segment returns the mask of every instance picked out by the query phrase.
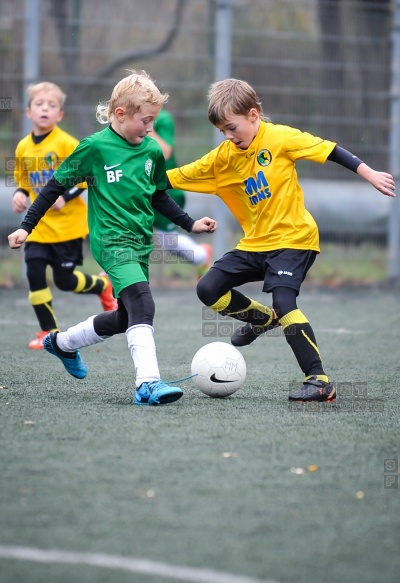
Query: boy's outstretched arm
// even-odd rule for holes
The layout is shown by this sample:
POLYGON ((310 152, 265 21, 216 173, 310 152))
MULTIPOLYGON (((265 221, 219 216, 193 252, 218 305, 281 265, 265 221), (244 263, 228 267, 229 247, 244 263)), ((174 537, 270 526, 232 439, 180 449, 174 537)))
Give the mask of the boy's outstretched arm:
MULTIPOLYGON (((191 228, 190 232, 196 233, 207 232, 212 233, 216 230, 218 226, 217 221, 208 217, 203 218, 198 220, 194 222, 191 228)), ((167 176, 167 183, 166 190, 173 188, 167 176)))
POLYGON ((217 227, 216 221, 208 217, 203 218, 195 221, 170 197, 166 191, 157 190, 153 195, 152 200, 152 205, 155 209, 166 217, 175 224, 190 232, 196 233, 207 232, 213 233, 217 227))
POLYGON ((367 181, 379 191, 386 196, 395 197, 395 182, 393 176, 388 173, 375 171, 356 156, 340 146, 336 145, 329 155, 327 159, 331 161, 339 164, 349 169, 358 174, 367 181))

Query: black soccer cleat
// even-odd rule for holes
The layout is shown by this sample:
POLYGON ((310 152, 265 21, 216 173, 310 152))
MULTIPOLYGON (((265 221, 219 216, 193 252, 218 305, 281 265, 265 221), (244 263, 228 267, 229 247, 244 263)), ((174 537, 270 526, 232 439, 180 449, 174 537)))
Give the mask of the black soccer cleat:
POLYGON ((246 346, 250 344, 254 341, 261 335, 266 332, 266 328, 262 326, 254 326, 250 323, 246 323, 245 325, 237 329, 234 333, 231 338, 231 345, 238 347, 246 346))
POLYGON ((231 344, 235 346, 240 347, 246 346, 250 344, 267 331, 277 327, 281 324, 278 317, 272 319, 270 324, 266 326, 254 326, 250 323, 247 323, 243 326, 237 329, 234 333, 231 338, 231 344))
POLYGON ((316 376, 311 376, 305 380, 303 386, 289 395, 288 399, 291 401, 306 402, 319 401, 317 402, 326 401, 336 401, 336 390, 334 386, 331 382, 326 382, 322 380, 318 380, 316 376))

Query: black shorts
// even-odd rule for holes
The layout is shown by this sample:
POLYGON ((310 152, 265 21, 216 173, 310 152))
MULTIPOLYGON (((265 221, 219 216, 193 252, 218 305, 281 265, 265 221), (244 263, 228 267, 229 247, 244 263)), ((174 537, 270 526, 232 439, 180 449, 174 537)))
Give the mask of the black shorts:
POLYGON ((66 269, 73 269, 77 265, 82 265, 83 261, 83 238, 76 239, 64 242, 51 244, 45 244, 33 242, 29 242, 25 244, 24 252, 25 254, 25 262, 34 259, 41 259, 46 261, 50 265, 59 265, 66 269))
POLYGON ((251 282, 264 281, 263 291, 269 293, 276 287, 289 287, 299 292, 300 287, 317 256, 317 252, 308 250, 284 249, 268 252, 249 252, 236 249, 227 253, 212 266, 224 272, 230 280, 231 288, 251 282))

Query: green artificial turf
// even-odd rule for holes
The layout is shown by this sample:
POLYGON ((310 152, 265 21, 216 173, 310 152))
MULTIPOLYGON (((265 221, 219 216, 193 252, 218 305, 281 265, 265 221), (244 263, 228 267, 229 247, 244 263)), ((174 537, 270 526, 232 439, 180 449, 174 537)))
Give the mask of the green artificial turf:
MULTIPOLYGON (((241 350, 247 362, 248 374, 245 385, 229 399, 210 399, 198 391, 191 380, 181 383, 186 394, 175 404, 153 408, 132 406, 133 367, 124 334, 82 351, 90 373, 82 382, 69 377, 58 360, 44 352, 28 350, 27 343, 38 329, 24 290, 0 290, 2 341, 0 357, 0 383, 9 387, 0 391, 0 470, 0 544, 66 551, 102 553, 228 573, 281 583, 397 583, 400 565, 400 489, 385 487, 385 459, 399 458, 399 390, 400 292, 374 289, 327 291, 306 290, 299 298, 299 306, 312 323, 328 374, 344 395, 335 405, 288 407, 288 388, 300 385, 303 377, 284 338, 278 333, 241 350)), ((204 336, 207 322, 194 290, 155 289, 156 313, 155 332, 161 375, 167 381, 189 376, 191 358, 201 345, 211 341, 229 341, 229 319, 222 336, 204 336)), ((45 564, 0 557, 0 580, 5 583, 126 583, 175 583, 173 578, 81 565, 45 564)), ((99 311, 99 303, 93 296, 78 297, 53 290, 55 309, 62 329, 99 311)), ((246 289, 253 298, 270 302, 272 297, 261 294, 257 285, 246 289)))

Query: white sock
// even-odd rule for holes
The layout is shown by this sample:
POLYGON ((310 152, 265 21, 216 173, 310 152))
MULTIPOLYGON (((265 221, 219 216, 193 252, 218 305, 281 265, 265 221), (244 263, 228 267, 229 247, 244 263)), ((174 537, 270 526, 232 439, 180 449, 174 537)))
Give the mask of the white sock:
POLYGON ((149 382, 159 380, 160 376, 156 354, 156 348, 153 335, 154 329, 150 325, 141 324, 130 327, 126 332, 127 341, 135 367, 136 379, 135 383, 137 388, 144 382, 149 382))
POLYGON ((57 335, 57 346, 62 350, 68 352, 75 352, 77 349, 99 343, 104 341, 107 337, 101 337, 97 335, 94 329, 93 322, 95 316, 91 316, 85 321, 79 323, 72 327, 68 328, 66 332, 59 332, 57 335))

